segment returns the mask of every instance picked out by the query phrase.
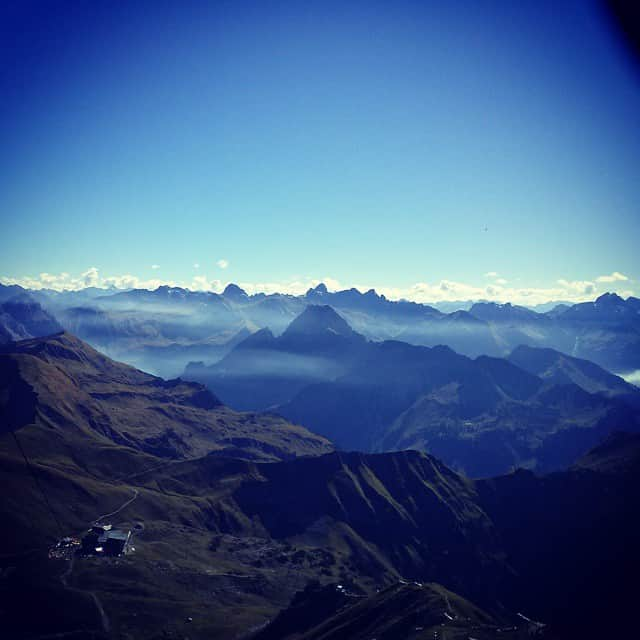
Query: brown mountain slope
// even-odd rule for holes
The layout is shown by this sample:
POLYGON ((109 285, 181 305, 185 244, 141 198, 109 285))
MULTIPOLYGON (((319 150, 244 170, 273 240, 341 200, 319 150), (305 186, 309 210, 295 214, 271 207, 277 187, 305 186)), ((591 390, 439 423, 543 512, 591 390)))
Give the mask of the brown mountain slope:
MULTIPOLYGON (((88 455, 87 449, 102 450, 113 444, 162 458, 181 459, 196 457, 215 450, 224 450, 237 456, 251 459, 272 460, 325 453, 332 448, 326 440, 274 416, 235 412, 223 406, 216 397, 199 384, 179 380, 165 381, 109 359, 68 333, 61 333, 50 337, 23 341, 4 348, 0 354, 0 431, 20 429, 20 436, 31 441, 30 454, 37 460, 44 457, 50 459, 57 442, 67 455, 83 465, 96 464, 100 468, 103 460, 88 455)), ((104 453, 109 459, 103 470, 111 478, 137 470, 125 463, 119 468, 110 453, 104 453)))

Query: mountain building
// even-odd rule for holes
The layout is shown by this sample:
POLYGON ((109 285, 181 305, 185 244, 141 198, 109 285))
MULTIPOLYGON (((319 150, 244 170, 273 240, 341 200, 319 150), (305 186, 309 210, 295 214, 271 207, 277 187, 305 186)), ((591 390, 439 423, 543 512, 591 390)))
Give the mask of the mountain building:
POLYGON ((127 553, 131 535, 131 531, 113 529, 111 524, 106 525, 94 525, 85 536, 82 541, 82 550, 85 555, 112 556, 110 557, 119 556, 127 553))

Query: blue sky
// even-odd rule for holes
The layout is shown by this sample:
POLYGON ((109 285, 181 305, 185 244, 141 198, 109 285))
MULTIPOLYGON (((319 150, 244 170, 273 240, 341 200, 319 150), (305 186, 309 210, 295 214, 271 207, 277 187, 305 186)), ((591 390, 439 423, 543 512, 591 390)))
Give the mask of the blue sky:
POLYGON ((97 3, 10 3, 1 10, 0 199, 0 279, 38 286, 79 286, 79 282, 153 285, 166 281, 215 290, 230 280, 257 289, 296 291, 322 279, 339 286, 373 286, 394 296, 459 298, 468 295, 505 298, 588 297, 607 289, 639 293, 640 183, 640 75, 598 4, 586 2, 237 2, 217 3, 132 3, 120 9, 97 3))

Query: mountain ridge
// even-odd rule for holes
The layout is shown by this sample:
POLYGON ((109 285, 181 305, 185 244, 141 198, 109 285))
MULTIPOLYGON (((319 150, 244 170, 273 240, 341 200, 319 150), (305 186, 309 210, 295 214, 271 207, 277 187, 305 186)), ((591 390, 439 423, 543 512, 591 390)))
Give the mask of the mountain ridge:
MULTIPOLYGON (((308 331, 285 331, 279 336, 262 332, 238 345, 221 362, 209 367, 189 367, 184 376, 205 383, 231 405, 243 409, 271 409, 329 438, 341 449, 384 451, 412 448, 434 452, 449 464, 474 476, 491 475, 521 465, 548 470, 568 464, 615 428, 638 429, 640 393, 619 378, 592 364, 556 354, 556 358, 570 362, 577 373, 572 377, 545 377, 544 371, 519 366, 513 360, 482 356, 470 359, 445 346, 425 347, 392 340, 372 343, 356 332, 343 329, 347 323, 328 307, 310 307, 291 325, 295 327, 306 326, 309 314, 316 314, 308 331), (334 321, 340 321, 341 333, 327 330, 334 321), (315 325, 319 318, 330 319, 324 324, 315 325)), ((527 353, 530 361, 549 352, 523 346, 513 357, 527 353)))

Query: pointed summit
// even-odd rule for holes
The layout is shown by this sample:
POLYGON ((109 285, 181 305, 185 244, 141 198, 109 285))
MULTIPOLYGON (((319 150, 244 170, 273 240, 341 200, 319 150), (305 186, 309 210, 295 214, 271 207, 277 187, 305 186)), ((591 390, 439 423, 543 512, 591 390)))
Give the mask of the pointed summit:
POLYGON ((311 288, 306 292, 305 297, 309 298, 316 297, 321 297, 327 294, 328 290, 324 283, 319 283, 315 288, 311 288))
POLYGON ((276 340, 270 329, 265 327, 253 333, 239 343, 236 347, 237 350, 247 349, 262 349, 271 348, 276 340))
POLYGON ((607 292, 599 296, 595 301, 595 305, 597 306, 606 307, 604 306, 610 307, 617 306, 624 303, 624 299, 615 293, 607 292))
POLYGON ((327 305, 310 305, 296 318, 291 323, 284 333, 282 337, 305 336, 318 336, 330 333, 347 337, 352 337, 355 333, 346 321, 331 307, 327 305))
POLYGON ((248 296, 245 290, 233 283, 229 283, 224 290, 222 296, 235 302, 247 300, 248 296))

